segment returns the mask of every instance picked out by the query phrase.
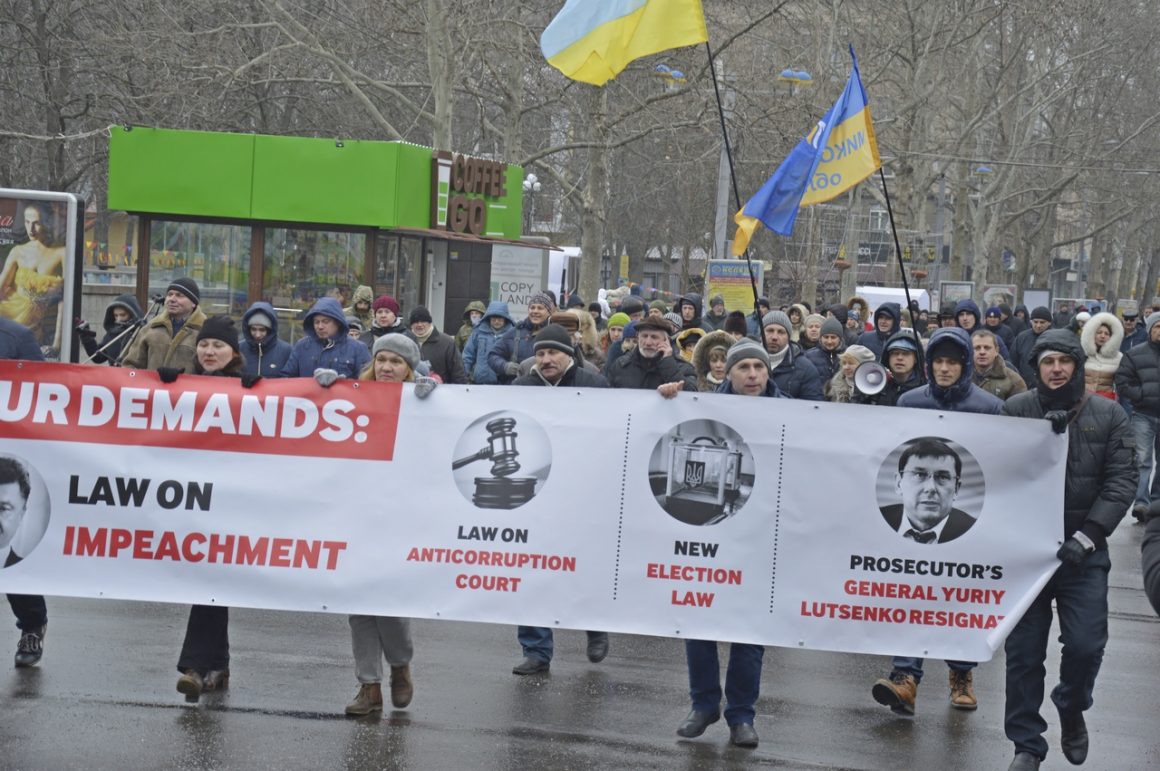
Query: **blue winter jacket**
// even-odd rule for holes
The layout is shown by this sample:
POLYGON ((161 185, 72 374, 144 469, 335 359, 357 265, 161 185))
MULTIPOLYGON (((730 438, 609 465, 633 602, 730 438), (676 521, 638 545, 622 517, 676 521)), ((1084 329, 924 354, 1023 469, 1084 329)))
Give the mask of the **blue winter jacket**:
POLYGON ((325 297, 316 302, 304 318, 305 336, 293 345, 289 358, 282 370, 282 377, 311 377, 317 368, 334 369, 340 376, 355 379, 370 364, 370 351, 364 343, 348 336, 349 329, 341 306, 335 298, 325 297), (338 321, 339 330, 335 337, 324 340, 317 337, 313 325, 314 318, 320 314, 338 321))
POLYGON ((504 384, 512 382, 515 378, 504 373, 507 362, 519 363, 534 354, 533 348, 535 336, 547 323, 535 327, 530 320, 525 318, 510 329, 497 341, 489 352, 487 358, 487 363, 495 374, 499 383, 504 384))
POLYGON ((908 391, 898 398, 897 406, 939 410, 989 414, 1001 414, 1003 401, 992 394, 973 384, 973 350, 969 334, 958 326, 937 329, 929 340, 925 365, 927 382, 925 386, 908 391), (964 363, 960 377, 954 384, 946 388, 941 387, 935 382, 933 374, 933 357, 931 353, 937 346, 946 341, 954 343, 960 350, 964 363))
POLYGON ((40 347, 31 331, 26 327, 5 317, 0 317, 0 359, 17 359, 33 361, 43 361, 44 357, 40 347))
POLYGON ((478 384, 496 384, 500 382, 497 374, 491 367, 488 360, 488 355, 498 341, 513 328, 514 323, 510 316, 507 302, 491 301, 483 317, 473 329, 463 350, 463 364, 472 382, 478 384), (497 317, 505 320, 505 326, 498 332, 491 327, 490 320, 497 317))
POLYGON ((291 345, 278 337, 278 325, 277 316, 272 306, 264 301, 257 301, 242 316, 242 338, 240 346, 244 359, 243 374, 260 375, 266 378, 282 378, 282 370, 291 354, 291 345), (260 342, 253 340, 249 328, 250 320, 257 312, 268 316, 272 325, 266 337, 260 342))

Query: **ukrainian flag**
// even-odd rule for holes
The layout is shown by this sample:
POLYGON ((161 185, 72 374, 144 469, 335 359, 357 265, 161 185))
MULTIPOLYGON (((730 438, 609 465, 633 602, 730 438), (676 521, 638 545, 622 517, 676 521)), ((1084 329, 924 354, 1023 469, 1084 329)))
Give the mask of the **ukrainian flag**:
POLYGON ((600 86, 624 70, 633 60, 662 51, 708 41, 708 34, 700 0, 567 0, 566 4, 545 30, 541 38, 541 48, 547 62, 571 79, 600 86))
POLYGON ((765 184, 734 217, 738 226, 733 245, 733 255, 738 256, 744 253, 760 222, 781 235, 791 236, 799 208, 833 199, 871 175, 881 164, 866 94, 862 85, 855 55, 851 47, 852 71, 842 95, 809 135, 800 142, 765 184))

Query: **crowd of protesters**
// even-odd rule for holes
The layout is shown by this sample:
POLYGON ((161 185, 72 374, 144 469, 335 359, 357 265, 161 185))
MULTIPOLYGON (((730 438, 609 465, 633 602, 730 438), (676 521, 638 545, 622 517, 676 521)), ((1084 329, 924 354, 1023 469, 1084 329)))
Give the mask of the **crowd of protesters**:
MULTIPOLYGON (((549 290, 533 294, 521 319, 503 302, 470 302, 454 335, 437 329, 427 307, 403 310, 395 299, 360 285, 347 309, 332 297, 322 298, 301 316, 302 334, 292 346, 282 337, 272 305, 258 301, 242 314, 240 331, 229 317, 204 314, 196 281, 179 277, 167 287, 162 311, 147 319, 132 295, 117 297, 105 311, 103 340, 80 321, 77 336, 92 362, 156 370, 165 383, 185 374, 234 377, 250 388, 262 378, 309 377, 325 388, 343 378, 414 383, 421 399, 440 383, 649 389, 670 400, 692 391, 892 407, 987 413, 1048 420, 1059 434, 1070 429, 1059 569, 1007 640, 1006 731, 1016 750, 1011 769, 1037 768, 1048 752, 1040 709, 1053 600, 1060 620, 1063 663, 1052 699, 1060 714, 1062 751, 1072 763, 1083 763, 1089 745, 1084 719, 1107 638, 1107 539, 1127 512, 1146 526, 1144 569, 1149 598, 1160 613, 1160 478, 1150 479, 1160 441, 1160 307, 1145 315, 1082 307, 1053 314, 1048 308, 999 305, 982 309, 971 299, 933 311, 886 302, 872 309, 862 297, 815 310, 804 301, 776 309, 761 297, 754 312, 727 311, 722 296, 682 295, 672 305, 628 295, 615 307, 570 296, 562 308, 549 290)), ((696 737, 724 715, 733 745, 753 748, 759 741, 753 725, 761 674, 762 646, 733 644, 723 691, 714 641, 686 642, 692 708, 676 733, 696 737)), ((346 714, 363 715, 383 709, 382 658, 389 662, 391 703, 404 708, 412 700, 410 627, 407 619, 350 616, 358 691, 346 714)), ((229 684, 228 608, 193 606, 179 662, 177 689, 190 700, 229 684)), ((894 657, 890 672, 871 686, 872 697, 899 714, 914 715, 923 659, 894 657)), ((41 658, 47 621, 44 598, 8 595, 22 632, 15 665, 34 666, 41 658)), ((520 626, 517 636, 524 655, 512 673, 529 676, 550 670, 552 630, 520 626)), ((975 710, 974 663, 949 661, 949 704, 956 709, 975 710)), ((2 358, 39 358, 18 324, 1 320, 2 358)), ((899 532, 922 542, 949 537, 947 531, 901 521, 899 532)), ((587 657, 597 663, 609 653, 608 634, 589 631, 587 657)))

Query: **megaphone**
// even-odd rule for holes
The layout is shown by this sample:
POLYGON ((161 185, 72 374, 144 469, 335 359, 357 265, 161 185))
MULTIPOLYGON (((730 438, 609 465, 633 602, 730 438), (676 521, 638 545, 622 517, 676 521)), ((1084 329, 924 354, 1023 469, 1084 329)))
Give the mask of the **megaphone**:
POLYGON ((885 389, 891 378, 888 370, 877 362, 870 361, 859 365, 854 374, 854 386, 860 393, 870 396, 878 394, 885 389))

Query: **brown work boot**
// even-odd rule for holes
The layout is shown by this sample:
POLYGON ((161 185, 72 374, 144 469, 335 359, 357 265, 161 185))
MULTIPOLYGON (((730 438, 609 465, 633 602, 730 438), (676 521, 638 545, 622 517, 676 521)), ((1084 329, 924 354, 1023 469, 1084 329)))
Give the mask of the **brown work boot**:
POLYGON ((362 684, 354 700, 345 707, 345 714, 355 716, 362 716, 381 711, 383 704, 382 700, 381 683, 374 683, 362 684))
POLYGON ((413 687, 409 665, 403 665, 398 667, 391 666, 390 688, 391 700, 394 707, 403 709, 409 705, 413 697, 413 687))
POLYGON ((973 679, 971 670, 963 672, 949 669, 950 702, 952 707, 963 710, 975 710, 977 706, 977 700, 973 690, 973 679))
POLYGON ((891 673, 889 679, 880 679, 873 685, 872 694, 876 701, 889 707, 894 713, 902 715, 913 715, 915 711, 915 703, 918 684, 913 676, 896 671, 891 673))
POLYGON ((185 669, 179 678, 176 685, 176 689, 185 696, 185 700, 190 703, 197 703, 203 690, 204 683, 200 673, 193 669, 185 669))

